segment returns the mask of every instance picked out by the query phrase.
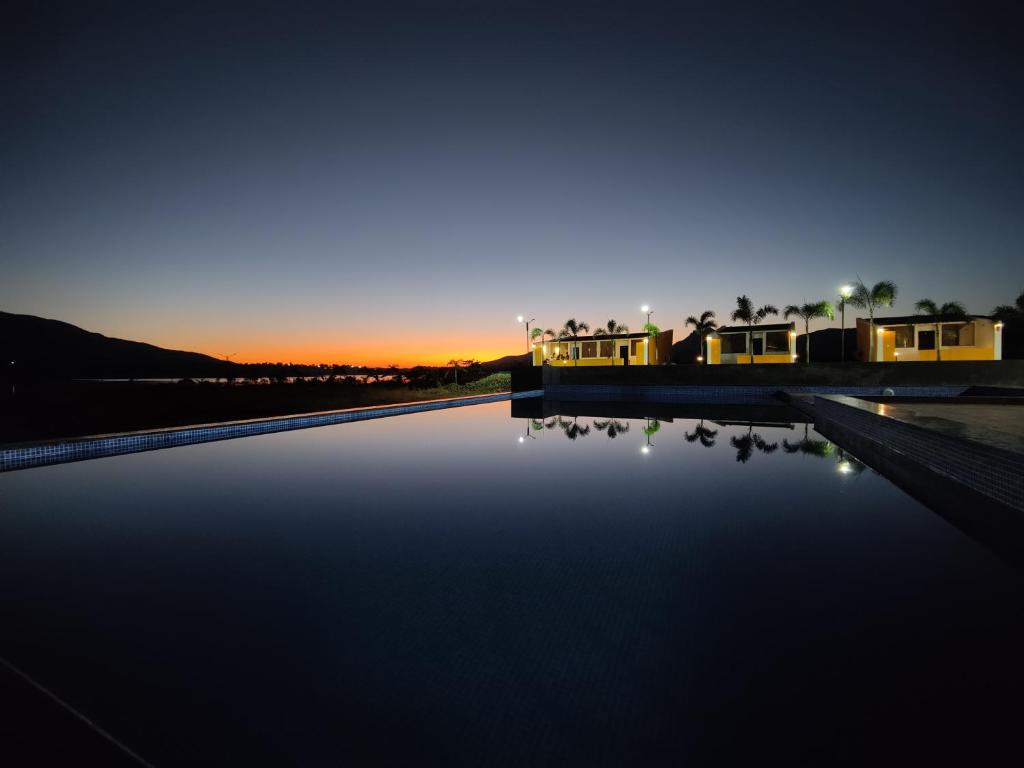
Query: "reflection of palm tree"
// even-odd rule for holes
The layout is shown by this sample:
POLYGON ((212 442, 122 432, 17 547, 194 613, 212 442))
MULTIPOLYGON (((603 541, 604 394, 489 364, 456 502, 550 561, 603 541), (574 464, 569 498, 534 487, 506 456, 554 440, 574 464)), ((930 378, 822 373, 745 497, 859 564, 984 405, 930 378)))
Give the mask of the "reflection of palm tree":
MULTIPOLYGON (((565 421, 563 428, 567 437, 571 440, 575 441, 579 437, 584 437, 590 433, 590 426, 582 426, 578 425, 577 420, 578 417, 574 417, 571 422, 565 421)), ((560 426, 562 423, 561 417, 559 418, 560 426)))
POLYGON ((612 418, 604 420, 594 420, 594 426, 598 431, 606 432, 608 437, 613 439, 619 434, 624 433, 629 431, 630 426, 628 422, 622 422, 612 418))
POLYGON ((774 452, 779 446, 777 442, 769 443, 762 438, 759 434, 752 432, 752 423, 748 428, 748 433, 739 437, 733 435, 730 439, 730 443, 737 451, 736 460, 741 463, 746 463, 751 457, 755 448, 761 452, 767 454, 774 452))
POLYGON ((866 465, 854 456, 838 446, 835 453, 837 462, 837 470, 843 474, 850 474, 859 475, 865 470, 866 465))
POLYGON ((830 441, 814 439, 809 437, 809 425, 805 423, 805 433, 803 439, 797 442, 791 443, 786 439, 783 440, 783 448, 785 452, 790 454, 799 453, 816 456, 820 458, 824 458, 832 454, 834 447, 830 441))
POLYGON ((710 448, 714 446, 718 431, 704 426, 702 418, 692 433, 686 432, 684 436, 687 442, 692 443, 699 441, 702 446, 710 448))

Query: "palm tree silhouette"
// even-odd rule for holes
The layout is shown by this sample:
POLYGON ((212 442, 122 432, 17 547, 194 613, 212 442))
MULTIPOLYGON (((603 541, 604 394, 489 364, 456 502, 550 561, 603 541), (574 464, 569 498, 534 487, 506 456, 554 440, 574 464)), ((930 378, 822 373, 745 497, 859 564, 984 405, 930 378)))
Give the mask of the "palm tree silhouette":
MULTIPOLYGON (((584 437, 588 435, 590 431, 590 425, 581 426, 577 424, 578 417, 574 417, 571 422, 566 421, 563 427, 567 438, 574 441, 579 437, 584 437)), ((561 418, 559 420, 560 424, 562 423, 561 418)))
POLYGON ((692 432, 685 432, 684 436, 687 442, 692 443, 699 441, 702 446, 709 448, 714 446, 718 431, 705 427, 703 417, 692 432))
POLYGON ((731 319, 735 322, 742 322, 748 326, 747 344, 750 357, 750 363, 753 364, 754 358, 752 343, 752 329, 754 325, 759 324, 769 315, 778 315, 778 310, 775 306, 767 304, 755 310, 752 302, 748 296, 744 295, 737 298, 737 309, 731 313, 731 319))
POLYGON ((817 302, 800 305, 789 305, 785 308, 784 316, 787 320, 792 316, 800 317, 805 323, 805 364, 810 363, 810 337, 809 324, 810 320, 818 318, 826 318, 833 321, 835 316, 833 304, 823 300, 817 302))
POLYGON ((1016 299, 1014 305, 998 305, 992 311, 992 315, 1003 322, 1018 321, 1024 320, 1024 291, 1016 299))
POLYGON ((940 306, 930 299, 921 299, 915 303, 915 309, 919 314, 935 316, 935 345, 937 361, 941 361, 941 323, 938 317, 947 317, 952 320, 961 321, 967 320, 967 313, 963 304, 958 301, 946 302, 940 306))
MULTIPOLYGON (((595 330, 593 334, 595 338, 607 336, 610 337, 619 334, 628 333, 628 327, 618 323, 613 319, 609 319, 606 323, 604 327, 600 327, 595 330)), ((615 343, 612 339, 608 341, 611 346, 611 358, 612 364, 614 367, 616 358, 615 349, 615 343)))
POLYGON ((693 325, 699 336, 700 355, 704 358, 704 364, 708 364, 708 356, 706 346, 706 336, 718 327, 714 319, 716 314, 712 311, 706 310, 698 317, 690 316, 685 320, 685 325, 693 325))
POLYGON ((731 436, 730 441, 731 445, 737 450, 736 461, 742 463, 746 463, 751 457, 755 448, 764 454, 769 454, 777 450, 779 446, 777 442, 769 443, 762 438, 758 433, 752 433, 753 424, 749 424, 747 435, 738 436, 731 436))
POLYGON ((873 361, 874 357, 873 353, 876 342, 873 322, 875 310, 879 307, 886 306, 892 306, 897 296, 897 287, 892 281, 880 281, 869 289, 859 277, 851 295, 847 300, 848 303, 867 310, 869 317, 868 362, 873 361))
POLYGON ((787 454, 799 453, 816 456, 820 458, 825 458, 833 453, 834 447, 830 441, 826 440, 820 440, 809 437, 809 425, 805 423, 804 437, 799 441, 791 443, 786 439, 783 440, 783 449, 787 454))
POLYGON ((609 438, 613 439, 618 435, 629 431, 630 427, 628 422, 619 421, 613 418, 602 420, 594 420, 594 427, 599 431, 606 432, 609 438))
POLYGON ((565 324, 562 330, 562 335, 572 338, 577 343, 576 350, 572 355, 574 366, 578 365, 578 359, 580 352, 578 345, 578 338, 581 332, 590 332, 590 327, 586 322, 578 321, 574 318, 570 318, 565 324))

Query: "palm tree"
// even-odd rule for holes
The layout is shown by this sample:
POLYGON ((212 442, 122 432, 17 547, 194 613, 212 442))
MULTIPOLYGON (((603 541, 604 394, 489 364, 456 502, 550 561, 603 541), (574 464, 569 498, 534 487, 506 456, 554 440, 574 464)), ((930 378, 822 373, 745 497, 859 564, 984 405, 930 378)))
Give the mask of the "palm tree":
POLYGON ((1024 320, 1024 291, 1016 299, 1014 305, 998 305, 992 310, 992 314, 999 320, 1005 322, 1011 322, 1024 320))
POLYGON ((813 303, 806 303, 802 305, 789 305, 785 308, 784 317, 788 320, 792 315, 802 318, 805 323, 805 364, 810 363, 810 339, 809 324, 810 320, 818 318, 826 318, 834 321, 835 312, 832 304, 824 300, 813 303))
POLYGON ((577 342, 576 354, 572 356, 574 366, 578 365, 578 359, 580 352, 578 345, 578 338, 581 332, 590 332, 590 327, 586 322, 578 321, 574 318, 570 318, 565 324, 561 332, 560 336, 568 337, 577 342))
POLYGON ((777 442, 769 443, 762 438, 759 434, 752 432, 752 423, 748 427, 748 433, 739 437, 733 435, 730 439, 730 443, 737 450, 736 461, 742 463, 746 463, 751 457, 755 447, 760 451, 766 454, 772 453, 779 447, 777 442))
MULTIPOLYGON (((618 323, 613 319, 609 319, 604 327, 597 328, 594 332, 595 338, 607 336, 612 337, 618 334, 628 333, 628 328, 624 325, 618 323)), ((608 344, 611 344, 612 352, 611 357, 613 367, 616 359, 615 351, 615 341, 609 340, 608 344)))
POLYGON ((572 422, 559 420, 559 424, 565 432, 567 438, 574 441, 579 437, 586 437, 590 432, 590 425, 580 427, 577 422, 578 417, 574 417, 572 422))
POLYGON ((809 437, 809 425, 805 423, 805 433, 803 439, 794 443, 790 443, 787 438, 783 440, 783 450, 787 453, 792 454, 797 452, 822 458, 826 457, 832 454, 834 449, 833 444, 827 440, 818 440, 809 437))
POLYGON ((778 309, 772 305, 767 304, 755 310, 752 302, 748 296, 744 295, 737 298, 737 309, 731 313, 731 319, 735 322, 742 322, 748 326, 747 344, 750 356, 750 363, 754 363, 754 357, 752 343, 752 329, 754 325, 759 324, 769 315, 778 315, 778 309))
POLYGON ((458 385, 458 376, 459 366, 461 362, 459 359, 450 359, 447 364, 453 367, 454 373, 454 381, 455 385, 458 385))
POLYGON ((655 345, 656 338, 661 332, 659 327, 653 323, 647 322, 642 327, 648 336, 647 344, 648 350, 647 363, 650 364, 651 358, 651 347, 655 345))
POLYGON ((966 310, 962 303, 955 301, 946 302, 940 306, 930 299, 921 299, 915 303, 915 309, 919 314, 935 316, 935 345, 937 360, 941 362, 941 326, 940 317, 945 317, 951 320, 962 321, 968 319, 966 310))
POLYGON ((873 322, 875 309, 884 306, 892 306, 896 300, 897 292, 897 287, 892 281, 880 281, 869 289, 859 277, 847 302, 868 311, 869 317, 869 330, 868 361, 872 361, 874 357, 873 351, 876 342, 873 322))
POLYGON ((609 439, 614 439, 617 435, 628 432, 630 427, 629 423, 612 418, 603 420, 594 420, 594 426, 598 431, 606 432, 609 439))
POLYGON ((706 348, 706 336, 717 328, 717 324, 714 319, 716 314, 712 311, 706 309, 699 317, 689 316, 686 320, 685 325, 693 325, 697 334, 698 332, 700 343, 700 354, 704 359, 704 364, 708 364, 708 356, 706 348))
POLYGON ((704 426, 704 420, 701 418, 698 424, 692 433, 685 431, 684 436, 687 442, 692 443, 699 440, 702 446, 707 447, 713 447, 719 430, 713 430, 704 426))

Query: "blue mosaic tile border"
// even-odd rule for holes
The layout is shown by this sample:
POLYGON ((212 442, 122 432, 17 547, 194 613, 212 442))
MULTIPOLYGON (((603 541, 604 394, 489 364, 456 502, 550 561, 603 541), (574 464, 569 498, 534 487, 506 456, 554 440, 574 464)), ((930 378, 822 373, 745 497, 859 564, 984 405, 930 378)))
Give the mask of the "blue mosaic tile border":
POLYGON ((929 397, 950 397, 960 395, 967 387, 956 386, 890 387, 880 386, 862 387, 838 386, 700 386, 666 385, 635 386, 621 385, 581 385, 553 384, 545 387, 544 394, 548 399, 579 401, 618 401, 674 403, 679 402, 698 403, 751 404, 774 402, 776 393, 781 391, 791 394, 828 394, 861 396, 882 395, 886 389, 891 389, 897 396, 929 397))
POLYGON ((541 395, 541 390, 511 394, 507 393, 370 408, 322 412, 302 415, 139 432, 12 447, 0 450, 0 472, 64 463, 257 435, 308 428, 509 400, 541 395))
POLYGON ((887 450, 893 451, 926 468, 1013 508, 1024 510, 1024 456, 966 439, 949 436, 877 412, 875 404, 841 396, 817 396, 815 400, 815 418, 829 421, 847 429, 887 450))

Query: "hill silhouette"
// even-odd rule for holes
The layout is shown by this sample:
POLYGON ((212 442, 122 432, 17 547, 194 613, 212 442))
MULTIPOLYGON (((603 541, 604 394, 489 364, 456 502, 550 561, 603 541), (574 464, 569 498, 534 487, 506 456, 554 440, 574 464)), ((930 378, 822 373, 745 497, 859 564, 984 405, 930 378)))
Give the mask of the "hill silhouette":
POLYGON ((0 358, 9 369, 13 360, 17 375, 94 378, 143 378, 223 376, 231 374, 241 367, 201 353, 167 349, 145 343, 109 337, 85 330, 69 323, 35 316, 0 312, 0 358))

